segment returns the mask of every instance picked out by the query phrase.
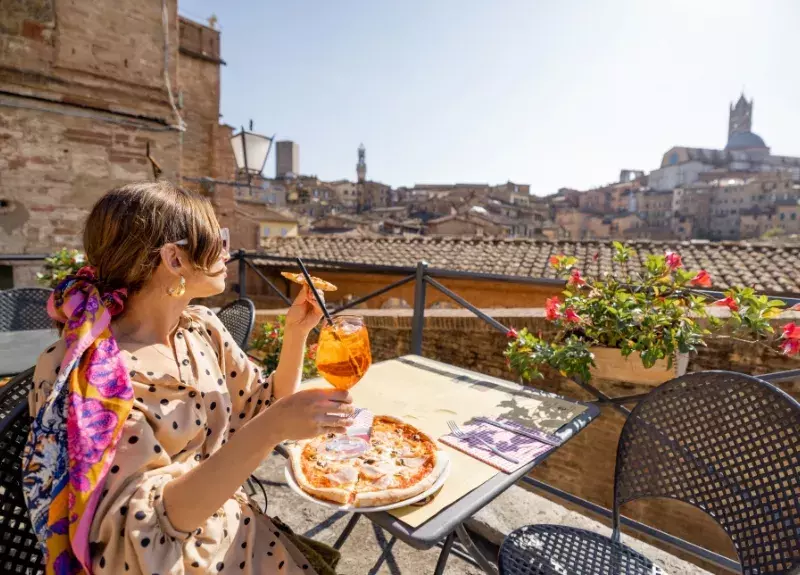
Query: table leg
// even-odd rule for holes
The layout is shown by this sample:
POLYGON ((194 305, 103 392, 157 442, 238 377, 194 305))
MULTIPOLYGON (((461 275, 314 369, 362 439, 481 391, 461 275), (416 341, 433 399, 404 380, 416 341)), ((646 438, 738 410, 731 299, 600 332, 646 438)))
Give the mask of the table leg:
POLYGON ((354 513, 352 518, 347 524, 342 532, 336 541, 333 545, 333 548, 339 550, 344 544, 351 533, 356 524, 361 517, 362 513, 354 513))
POLYGON ((455 536, 455 532, 451 532, 447 537, 443 545, 442 551, 441 551, 435 568, 434 575, 442 575, 444 571, 454 540, 455 536))
POLYGON ((498 575, 498 570, 490 561, 486 559, 474 543, 467 532, 463 524, 459 524, 455 531, 457 533, 459 540, 473 558, 488 575, 498 575))
POLYGON ((377 561, 373 567, 369 572, 368 575, 376 575, 380 569, 383 563, 391 553, 393 547, 397 540, 397 538, 393 536, 386 545, 383 550, 377 561))

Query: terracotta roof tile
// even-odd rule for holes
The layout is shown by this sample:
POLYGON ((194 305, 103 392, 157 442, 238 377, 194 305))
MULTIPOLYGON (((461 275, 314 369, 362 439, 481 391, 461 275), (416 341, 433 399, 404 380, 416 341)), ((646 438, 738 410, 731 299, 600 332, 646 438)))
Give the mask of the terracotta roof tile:
MULTIPOLYGON (((640 269, 647 254, 674 251, 680 254, 687 269, 706 269, 714 280, 714 289, 724 289, 734 285, 751 286, 762 292, 783 295, 800 295, 800 246, 782 246, 733 242, 687 242, 633 241, 626 243, 637 251, 636 256, 624 267, 612 262, 612 241, 554 241, 523 239, 497 239, 436 237, 370 238, 311 236, 281 238, 270 238, 263 243, 263 249, 271 255, 292 259, 298 256, 309 259, 388 266, 412 267, 424 259, 432 268, 538 278, 555 278, 554 272, 547 262, 551 255, 565 254, 579 257, 578 267, 588 276, 611 273, 619 275, 640 269)), ((262 260, 269 266, 270 260, 262 260)))

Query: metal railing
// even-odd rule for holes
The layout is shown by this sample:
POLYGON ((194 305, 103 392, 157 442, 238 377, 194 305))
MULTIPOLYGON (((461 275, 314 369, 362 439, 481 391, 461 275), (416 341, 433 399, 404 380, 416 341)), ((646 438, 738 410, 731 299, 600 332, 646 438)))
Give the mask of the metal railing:
MULTIPOLYGON (((438 279, 456 278, 499 281, 555 287, 564 285, 564 281, 550 278, 535 278, 450 270, 431 268, 424 260, 411 267, 354 263, 311 258, 303 260, 309 268, 405 276, 352 301, 329 310, 333 315, 352 308, 406 284, 414 282, 414 297, 410 349, 413 354, 422 355, 425 314, 426 293, 429 286, 443 294, 503 334, 508 332, 509 328, 482 311, 438 281, 438 279)), ((741 572, 738 562, 645 524, 623 516, 621 524, 633 531, 730 571, 741 572)), ((247 270, 251 270, 289 307, 292 300, 278 288, 258 266, 260 262, 289 267, 296 266, 293 259, 269 254, 241 250, 233 252, 229 265, 238 264, 238 295, 247 298, 247 270)), ((521 479, 522 483, 545 492, 581 509, 610 520, 612 516, 612 510, 526 475, 521 479)), ((640 394, 612 398, 585 381, 575 378, 573 382, 596 398, 588 402, 610 407, 627 416, 631 412, 624 406, 636 403, 648 394, 640 394)), ((761 375, 757 377, 772 382, 787 381, 800 377, 800 369, 796 369, 761 375)), ((0 262, 29 262, 42 261, 48 256, 33 254, 29 255, 0 255, 0 262)), ((789 306, 800 303, 800 298, 774 296, 789 306)), ((709 297, 722 298, 723 292, 703 291, 709 297)))
MULTIPOLYGON (((328 269, 332 270, 392 274, 405 274, 405 276, 359 298, 329 310, 333 314, 352 308, 401 286, 414 282, 414 299, 411 332, 410 353, 422 356, 426 297, 426 293, 429 286, 443 294, 484 321, 500 333, 507 334, 509 328, 482 311, 438 281, 443 278, 458 278, 556 286, 564 285, 564 281, 547 278, 535 278, 435 269, 422 260, 414 267, 389 266, 304 258, 304 263, 311 269, 328 269)), ((622 516, 621 524, 630 530, 668 545, 727 570, 741 573, 739 562, 635 520, 622 516)), ((239 297, 247 297, 247 270, 251 269, 288 307, 292 301, 258 267, 257 261, 290 267, 297 265, 292 259, 264 253, 240 251, 233 253, 230 264, 238 263, 239 297)), ((545 492, 581 509, 610 520, 612 516, 612 510, 529 476, 524 476, 521 483, 545 492)), ((626 416, 631 413, 624 405, 636 403, 648 394, 639 394, 612 398, 587 382, 573 377, 573 382, 596 398, 587 402, 610 407, 626 416)), ((764 374, 757 377, 772 382, 791 380, 800 377, 800 369, 764 374)), ((789 307, 800 303, 800 299, 775 296, 789 307)), ((724 298, 723 292, 702 291, 712 298, 724 298)))

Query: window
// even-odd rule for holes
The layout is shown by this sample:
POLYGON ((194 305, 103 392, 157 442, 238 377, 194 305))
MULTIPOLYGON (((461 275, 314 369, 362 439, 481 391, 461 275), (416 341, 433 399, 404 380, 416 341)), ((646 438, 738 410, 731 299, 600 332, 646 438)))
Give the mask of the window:
POLYGON ((780 216, 780 220, 785 220, 785 213, 781 213, 780 216))
POLYGON ((262 229, 262 237, 269 237, 270 235, 270 228, 266 226, 263 226, 262 229))
POLYGON ((289 231, 285 228, 281 228, 281 236, 286 236, 288 232, 289 231))
POLYGON ((791 220, 795 220, 797 219, 797 215, 796 213, 792 213, 790 217, 791 220))
POLYGON ((13 274, 13 266, 7 265, 0 265, 0 290, 10 289, 14 287, 13 274))

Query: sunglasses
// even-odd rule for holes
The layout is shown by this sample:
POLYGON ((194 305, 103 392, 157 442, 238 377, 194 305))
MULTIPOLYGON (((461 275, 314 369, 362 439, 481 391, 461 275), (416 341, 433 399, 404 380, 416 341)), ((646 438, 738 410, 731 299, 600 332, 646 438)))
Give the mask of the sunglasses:
MULTIPOLYGON (((228 228, 221 228, 220 233, 222 243, 222 247, 223 251, 230 252, 230 233, 228 228)), ((173 241, 174 245, 182 246, 186 246, 190 243, 188 239, 184 239, 174 242, 173 241)))

